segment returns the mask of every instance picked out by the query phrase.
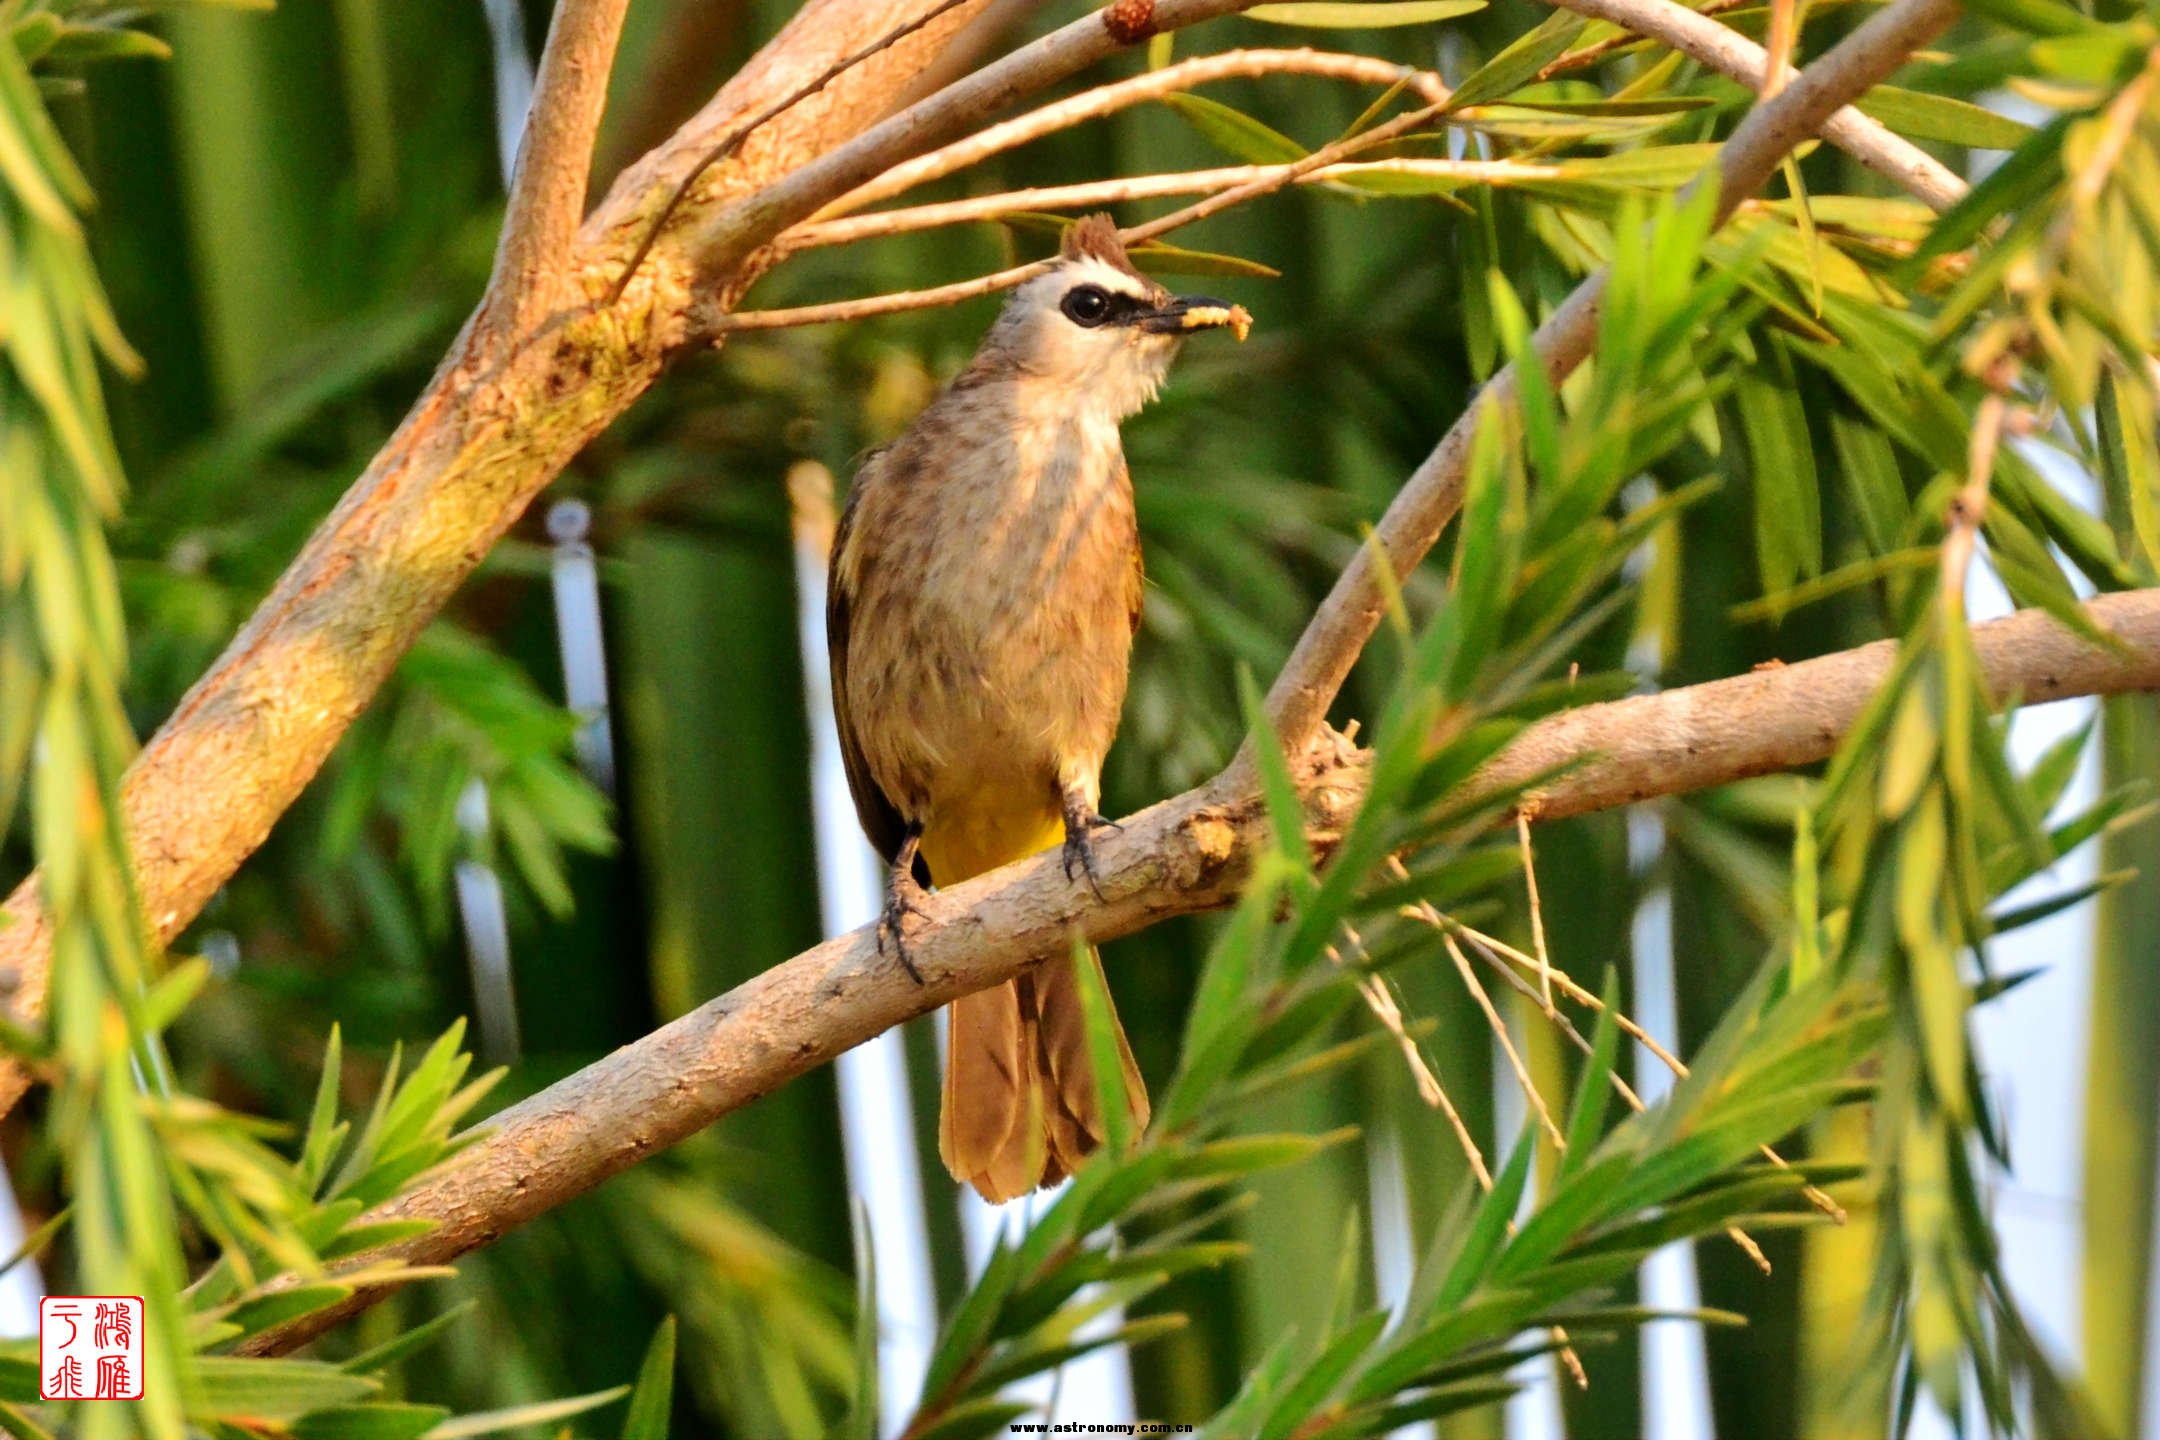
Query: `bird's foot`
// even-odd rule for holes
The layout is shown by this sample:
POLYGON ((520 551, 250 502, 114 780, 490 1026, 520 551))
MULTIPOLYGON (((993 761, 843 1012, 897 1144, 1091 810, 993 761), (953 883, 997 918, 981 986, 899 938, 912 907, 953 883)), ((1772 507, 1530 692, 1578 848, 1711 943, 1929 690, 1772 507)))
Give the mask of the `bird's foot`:
POLYGON ((915 862, 920 840, 920 828, 910 829, 890 871, 886 904, 877 925, 876 937, 879 953, 886 953, 888 944, 907 973, 920 986, 924 980, 910 953, 904 930, 905 917, 912 915, 928 918, 929 913, 920 903, 927 893, 915 873, 915 862))
POLYGON ((905 917, 912 915, 927 918, 929 913, 918 901, 924 892, 912 876, 902 880, 896 880, 890 888, 885 906, 878 922, 876 936, 879 953, 883 955, 890 949, 911 978, 919 985, 924 984, 924 978, 913 960, 904 930, 905 917))
POLYGON ((1065 838, 1061 854, 1062 867, 1068 882, 1074 880, 1076 869, 1084 875, 1098 902, 1104 899, 1092 833, 1100 828, 1122 831, 1122 826, 1099 814, 1076 787, 1062 795, 1065 838))

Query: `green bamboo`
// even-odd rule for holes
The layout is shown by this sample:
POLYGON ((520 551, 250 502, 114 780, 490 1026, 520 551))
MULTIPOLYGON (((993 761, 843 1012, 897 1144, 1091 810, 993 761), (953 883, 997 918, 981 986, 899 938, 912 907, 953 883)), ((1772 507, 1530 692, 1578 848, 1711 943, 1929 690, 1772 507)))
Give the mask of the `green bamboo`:
MULTIPOLYGON (((2140 1435, 2149 1326, 2156 1160, 2160 1160, 2160 1000, 2160 970, 2153 962, 2160 929, 2160 827, 2147 823, 2115 831, 2102 842, 2101 872, 2135 871, 2138 879, 2107 891, 2096 907, 2090 1018, 2087 1044, 2083 1192, 2082 1330, 2087 1380, 2100 1413, 2116 1435, 2140 1435)), ((2148 784, 2160 771, 2160 706, 2151 697, 2116 697, 2102 705, 2103 785, 2148 784)))

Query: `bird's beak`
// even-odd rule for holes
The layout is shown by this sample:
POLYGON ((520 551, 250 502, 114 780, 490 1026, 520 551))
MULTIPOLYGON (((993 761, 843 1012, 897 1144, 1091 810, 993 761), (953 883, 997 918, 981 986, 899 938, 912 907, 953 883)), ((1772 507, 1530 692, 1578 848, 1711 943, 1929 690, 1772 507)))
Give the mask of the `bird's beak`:
POLYGON ((1182 296, 1173 298, 1161 306, 1141 312, 1134 320, 1140 329, 1156 334, 1179 334, 1210 328, 1229 328, 1240 342, 1244 339, 1252 324, 1252 316, 1241 306, 1206 296, 1182 296))

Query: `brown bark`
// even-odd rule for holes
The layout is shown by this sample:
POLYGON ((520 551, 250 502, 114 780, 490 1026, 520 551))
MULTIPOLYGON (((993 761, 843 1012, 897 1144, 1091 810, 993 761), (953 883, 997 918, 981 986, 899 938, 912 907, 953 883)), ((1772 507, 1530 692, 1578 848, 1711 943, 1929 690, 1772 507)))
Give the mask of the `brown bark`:
MULTIPOLYGON (((622 0, 566 5, 539 68, 541 108, 516 176, 493 282, 425 393, 211 669, 190 691, 128 771, 123 797, 144 914, 158 941, 170 942, 267 836, 423 628, 492 546, 581 447, 650 386, 670 356, 695 339, 694 308, 729 306, 769 262, 761 247, 786 224, 881 169, 944 140, 995 110, 1120 48, 1105 20, 1090 14, 879 124, 934 56, 989 0, 813 0, 685 126, 620 176, 572 240, 622 0), (618 282, 662 215, 668 222, 626 287, 618 282), (930 23, 881 48, 881 39, 935 11, 930 23), (771 117, 733 145, 734 128, 762 114, 771 117)), ((43 1009, 52 946, 32 876, 7 900, 0 926, 0 973, 20 1020, 43 1009)), ((1239 8, 1240 0, 1161 0, 1154 23, 1164 30, 1239 8)), ((0 1115, 19 1098, 28 1078, 13 1062, 0 1065, 0 1115)))
MULTIPOLYGON (((1174 915, 1224 906, 1240 893, 1252 855, 1272 841, 1263 805, 1216 783, 1157 804, 1098 841, 1103 900, 1065 879, 1054 854, 1005 868, 930 896, 928 918, 910 926, 910 952, 926 983, 917 985, 860 930, 804 952, 500 1114, 476 1145, 371 1218, 428 1218, 437 1228, 388 1252, 413 1264, 443 1263, 491 1241, 898 1023, 1015 975, 1028 964, 1069 953, 1074 934, 1109 941, 1174 915)), ((1583 707, 1535 723, 1472 784, 1473 793, 1496 794, 1566 768, 1531 796, 1540 820, 1576 814, 1818 762, 1831 753, 1892 667, 1897 644, 1884 643, 1666 693, 1583 707)), ((2122 642, 2118 651, 2093 646, 2036 610, 1976 628, 1976 652, 1997 696, 2032 701, 2160 687, 2160 589, 2101 597, 2087 608, 2096 624, 2122 642)), ((1296 765, 1314 852, 1323 859, 1362 801, 1368 755, 1325 730, 1296 765)), ((288 1350, 381 1297, 365 1291, 338 1308, 250 1339, 250 1354, 288 1350)))

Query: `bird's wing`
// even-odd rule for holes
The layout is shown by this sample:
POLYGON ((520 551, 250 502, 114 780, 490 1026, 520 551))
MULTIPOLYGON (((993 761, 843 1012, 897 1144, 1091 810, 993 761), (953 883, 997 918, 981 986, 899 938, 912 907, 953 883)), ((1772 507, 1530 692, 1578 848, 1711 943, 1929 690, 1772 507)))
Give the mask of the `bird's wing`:
POLYGON ((854 536, 854 523, 865 488, 861 471, 836 528, 829 570, 826 618, 832 694, 837 730, 846 776, 861 825, 877 852, 890 864, 906 838, 906 821, 870 773, 850 708, 847 676, 853 584, 860 574, 857 564, 843 563, 854 536))

